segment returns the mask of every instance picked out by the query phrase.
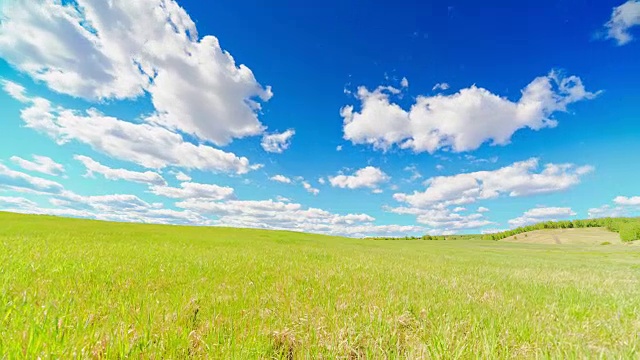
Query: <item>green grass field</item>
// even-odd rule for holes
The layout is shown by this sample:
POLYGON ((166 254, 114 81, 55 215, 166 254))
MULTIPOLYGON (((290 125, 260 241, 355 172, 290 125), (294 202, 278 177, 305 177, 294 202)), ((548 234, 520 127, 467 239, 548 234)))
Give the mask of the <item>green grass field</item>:
POLYGON ((33 358, 219 358, 223 359, 330 358, 636 358, 640 349, 640 247, 624 245, 540 245, 477 240, 433 241, 388 241, 360 240, 276 231, 125 224, 0 213, 0 358, 14 359, 33 358))

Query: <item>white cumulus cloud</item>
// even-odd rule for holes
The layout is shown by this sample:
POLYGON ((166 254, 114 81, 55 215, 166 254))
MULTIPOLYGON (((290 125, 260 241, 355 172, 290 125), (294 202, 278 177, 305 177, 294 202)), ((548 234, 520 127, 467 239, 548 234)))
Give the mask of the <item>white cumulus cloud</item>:
POLYGON ((618 196, 613 200, 617 205, 628 206, 640 206, 640 196, 627 197, 623 196, 618 196))
POLYGON ((188 182, 192 180, 192 178, 188 175, 183 172, 179 171, 180 172, 175 173, 175 176, 176 180, 184 182, 188 182))
POLYGON ((95 150, 120 160, 129 161, 147 168, 160 169, 169 166, 183 167, 189 169, 195 169, 243 174, 255 169, 261 165, 251 165, 246 157, 239 157, 234 154, 202 144, 194 144, 183 139, 181 135, 162 127, 145 123, 132 123, 102 114, 93 108, 83 113, 53 105, 48 100, 36 97, 27 99, 28 107, 21 111, 21 117, 26 127, 31 128, 47 135, 60 144, 76 141, 89 145, 95 150))
POLYGON ((390 100, 397 93, 386 87, 379 87, 372 91, 362 86, 358 88, 357 97, 360 101, 359 111, 352 105, 344 106, 340 112, 344 120, 343 137, 355 144, 368 144, 377 149, 387 150, 394 145, 417 152, 434 152, 440 149, 450 149, 455 152, 472 151, 489 141, 494 145, 505 145, 509 143, 513 134, 520 129, 529 128, 533 130, 555 127, 558 122, 550 117, 557 112, 564 112, 569 104, 596 97, 597 93, 588 92, 579 77, 573 76, 564 77, 556 72, 552 72, 547 75, 536 78, 522 90, 520 99, 515 102, 474 85, 451 95, 419 96, 408 111, 390 100))
POLYGON ((148 203, 135 195, 127 194, 118 194, 83 196, 68 191, 60 198, 54 198, 50 202, 59 208, 41 208, 31 209, 29 213, 42 213, 54 215, 93 218, 101 220, 150 223, 173 224, 207 225, 212 224, 209 220, 194 212, 186 210, 177 210, 165 208, 162 203, 148 203))
POLYGON ((565 207, 539 207, 527 211, 521 216, 508 221, 511 227, 515 228, 534 224, 546 221, 555 221, 568 218, 577 215, 571 208, 565 207))
POLYGON ((31 200, 16 196, 0 196, 0 210, 37 214, 77 217, 116 221, 202 225, 217 225, 273 229, 281 229, 357 237, 372 236, 400 236, 425 234, 429 229, 422 226, 406 225, 377 225, 373 216, 362 213, 336 214, 322 209, 302 206, 278 195, 277 200, 236 200, 233 195, 233 189, 210 184, 182 183, 179 188, 163 185, 151 185, 150 192, 157 195, 179 200, 175 203, 176 209, 168 208, 162 203, 152 203, 132 194, 81 195, 65 189, 59 184, 10 170, 0 163, 0 189, 18 190, 23 189, 37 196, 43 196, 52 206, 42 206, 31 200))
POLYGON ((226 226, 292 230, 299 231, 351 236, 357 237, 370 236, 404 236, 408 234, 423 234, 428 230, 422 226, 400 225, 374 225, 375 218, 366 214, 350 214, 342 215, 316 208, 306 208, 300 204, 281 201, 265 200, 232 200, 219 202, 196 199, 190 199, 175 204, 180 208, 201 214, 217 216, 216 224, 226 226))
POLYGON ((8 81, 3 79, 0 83, 3 87, 5 91, 12 97, 19 101, 24 103, 29 101, 29 99, 26 95, 26 89, 21 85, 14 82, 8 81))
POLYGON ((56 176, 61 174, 65 172, 64 166, 56 162, 52 159, 48 157, 44 156, 37 155, 33 155, 33 161, 30 161, 17 156, 12 156, 10 160, 25 170, 38 172, 50 175, 56 176))
POLYGON ((606 204, 596 208, 590 208, 588 211, 589 218, 618 217, 637 215, 640 213, 640 196, 634 196, 630 197, 624 196, 618 196, 613 199, 614 205, 606 204))
POLYGON ((452 205, 457 205, 473 203, 481 199, 489 199, 504 195, 514 197, 553 192, 565 190, 580 183, 581 177, 593 171, 593 166, 577 166, 573 164, 546 164, 539 172, 539 159, 534 158, 514 164, 491 171, 482 171, 458 174, 451 176, 441 176, 430 178, 427 182, 428 188, 424 191, 411 194, 399 193, 393 195, 397 201, 405 202, 415 207, 427 208, 437 204, 452 205))
POLYGON ((629 29, 640 24, 640 0, 630 0, 619 6, 614 8, 610 20, 605 24, 606 32, 606 38, 616 40, 618 45, 624 45, 633 40, 633 36, 630 34, 629 29))
POLYGON ((456 208, 452 210, 442 206, 435 206, 430 208, 403 207, 391 208, 386 208, 389 212, 406 215, 415 215, 418 223, 426 225, 433 229, 435 233, 444 234, 448 234, 455 233, 461 230, 475 229, 494 224, 493 222, 487 219, 481 213, 476 213, 465 215, 459 213, 465 210, 464 208, 456 208))
POLYGON ((257 117, 261 104, 272 96, 270 87, 261 86, 247 66, 237 64, 231 54, 222 49, 217 38, 211 35, 199 37, 195 24, 185 10, 172 0, 107 1, 99 0, 79 0, 66 4, 56 0, 36 0, 32 1, 5 1, 0 6, 0 16, 3 20, 0 29, 0 55, 18 69, 58 92, 91 100, 116 99, 134 99, 148 92, 155 110, 149 120, 220 145, 225 145, 235 138, 261 134, 265 129, 257 117))
POLYGON ((12 196, 0 196, 0 209, 26 209, 39 206, 34 202, 25 198, 12 196))
POLYGON ((261 145, 265 151, 273 153, 281 153, 285 151, 289 147, 291 142, 291 138, 295 135, 295 129, 289 129, 281 133, 265 134, 262 139, 261 145))
POLYGON ((42 178, 29 175, 28 174, 13 170, 1 163, 0 164, 0 189, 7 189, 20 192, 52 193, 59 193, 63 191, 63 186, 59 183, 42 178))
POLYGON ((441 90, 445 91, 449 89, 450 87, 451 86, 447 83, 437 83, 437 84, 433 86, 432 90, 434 91, 441 90))
POLYGON ((592 208, 588 209, 588 217, 591 218, 618 217, 627 216, 629 211, 626 207, 622 206, 612 206, 607 204, 596 208, 592 208))
POLYGON ((230 187, 225 187, 212 184, 208 184, 189 182, 182 182, 179 187, 173 187, 165 185, 155 185, 150 187, 149 191, 156 195, 177 199, 199 199, 220 200, 232 198, 234 194, 234 189, 230 187))
POLYGON ((352 175, 339 175, 328 178, 330 183, 334 187, 354 189, 361 188, 368 188, 375 189, 382 183, 389 181, 390 177, 380 169, 372 166, 368 166, 358 170, 352 175))
POLYGON ((310 193, 314 195, 318 195, 320 191, 319 189, 315 188, 309 183, 305 181, 303 181, 302 184, 305 190, 310 193))
POLYGON ((85 176, 94 176, 94 174, 101 174, 105 179, 112 180, 122 180, 153 185, 162 185, 166 184, 164 178, 158 173, 150 171, 141 172, 118 168, 111 168, 102 164, 87 156, 81 155, 75 155, 73 158, 82 163, 85 167, 87 171, 85 176))
POLYGON ((291 179, 283 175, 277 174, 279 175, 272 176, 270 179, 270 180, 282 183, 290 184, 292 181, 291 179))

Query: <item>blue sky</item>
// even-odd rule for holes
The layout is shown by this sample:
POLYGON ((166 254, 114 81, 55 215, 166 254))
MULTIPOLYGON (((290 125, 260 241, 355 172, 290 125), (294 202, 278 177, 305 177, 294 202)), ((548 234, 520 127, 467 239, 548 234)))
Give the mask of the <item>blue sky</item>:
POLYGON ((123 221, 261 227, 357 236, 488 232, 546 220, 639 214, 640 190, 637 186, 640 130, 638 100, 640 79, 640 1, 539 1, 534 4, 466 1, 397 2, 333 1, 311 6, 300 2, 224 1, 217 2, 153 0, 103 2, 98 0, 24 2, 11 0, 0 2, 0 103, 3 138, 0 144, 0 206, 1 210, 123 221))

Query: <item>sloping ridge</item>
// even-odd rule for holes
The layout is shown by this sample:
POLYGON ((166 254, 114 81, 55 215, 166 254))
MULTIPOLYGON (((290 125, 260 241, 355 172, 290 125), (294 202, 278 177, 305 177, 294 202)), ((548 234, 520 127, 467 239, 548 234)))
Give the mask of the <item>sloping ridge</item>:
POLYGON ((568 228, 566 229, 550 229, 536 230, 519 234, 505 238, 500 241, 509 242, 545 244, 559 244, 598 245, 603 243, 622 244, 619 233, 610 231, 605 228, 568 228))

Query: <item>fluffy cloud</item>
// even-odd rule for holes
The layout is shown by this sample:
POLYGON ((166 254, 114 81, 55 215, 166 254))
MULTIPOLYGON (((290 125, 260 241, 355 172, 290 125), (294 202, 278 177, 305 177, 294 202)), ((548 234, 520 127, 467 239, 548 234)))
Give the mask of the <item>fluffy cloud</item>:
POLYGON ((26 209, 34 207, 37 207, 37 203, 27 199, 21 197, 7 196, 0 196, 0 206, 3 208, 9 208, 26 209))
POLYGON ((162 204, 152 205, 141 199, 138 196, 129 194, 121 194, 99 195, 85 196, 79 195, 69 191, 65 191, 59 198, 54 198, 51 202, 56 205, 65 206, 71 206, 72 203, 86 205, 99 210, 113 209, 124 210, 129 210, 141 208, 149 208, 153 207, 158 208, 162 207, 162 204))
POLYGON ((121 194, 90 196, 83 196, 67 192, 59 198, 52 199, 51 203, 59 208, 36 208, 29 212, 36 213, 44 213, 54 215, 82 217, 103 220, 148 223, 206 225, 210 224, 209 220, 194 212, 186 210, 176 210, 164 208, 160 202, 151 204, 134 195, 126 194, 121 194))
POLYGON ((186 210, 176 210, 164 208, 163 203, 148 203, 135 195, 127 194, 116 194, 84 196, 65 189, 61 184, 44 179, 31 176, 8 168, 0 163, 0 189, 45 196, 53 207, 42 207, 35 202, 26 198, 11 196, 0 196, 0 210, 26 213, 89 218, 116 221, 205 225, 210 224, 209 220, 196 213, 186 210))
POLYGON ((617 217, 636 215, 640 212, 640 196, 627 197, 625 196, 618 196, 613 199, 614 207, 608 204, 595 208, 591 208, 587 211, 590 218, 617 217))
MULTIPOLYGON (((74 140, 89 145, 95 150, 121 160, 133 162, 147 168, 160 169, 169 166, 244 174, 260 165, 249 165, 249 159, 202 144, 197 145, 186 141, 180 135, 165 128, 145 123, 132 123, 101 114, 97 110, 91 109, 83 113, 52 105, 48 100, 40 98, 27 98, 26 102, 29 106, 20 113, 26 126, 47 135, 61 145, 74 140)), ((6 82, 5 89, 12 83, 6 82)))
POLYGON ((422 234, 427 230, 419 226, 384 225, 373 225, 374 218, 366 214, 353 214, 341 215, 315 208, 304 208, 301 204, 270 200, 252 201, 232 200, 223 202, 205 201, 198 199, 191 199, 175 204, 179 207, 198 213, 217 216, 216 224, 227 226, 246 227, 272 229, 280 229, 360 237, 365 236, 403 236, 407 234, 422 234))
POLYGON ((122 180, 153 185, 162 185, 166 184, 165 180, 160 174, 151 171, 141 172, 124 169, 111 168, 100 163, 87 156, 79 155, 75 155, 73 158, 82 163, 85 167, 87 171, 85 176, 92 177, 95 173, 100 174, 109 180, 122 180))
POLYGON ((504 229, 492 228, 490 229, 486 229, 481 231, 481 234, 493 234, 503 232, 508 230, 509 229, 504 229))
POLYGON ((272 96, 271 89, 260 85, 249 68, 244 65, 237 65, 233 57, 221 48, 218 39, 212 36, 199 37, 194 23, 186 12, 173 0, 114 1, 82 0, 66 4, 53 0, 39 0, 26 2, 4 2, 0 8, 0 16, 3 20, 0 30, 0 55, 17 68, 35 79, 43 82, 55 91, 91 100, 136 98, 148 92, 156 111, 148 120, 220 145, 225 145, 235 138, 261 134, 265 129, 256 116, 262 101, 266 101, 272 96))
POLYGON ((407 78, 405 77, 402 78, 400 83, 401 87, 406 88, 409 86, 409 82, 407 78))
POLYGON ((547 221, 556 221, 560 219, 564 219, 577 215, 571 208, 565 207, 541 207, 539 208, 535 208, 527 211, 520 217, 515 218, 508 221, 511 227, 515 228, 547 221))
POLYGON ((290 145, 291 139, 295 134, 295 130, 289 129, 282 133, 266 134, 262 137, 261 145, 265 151, 273 153, 281 153, 285 151, 290 145))
POLYGON ((555 127, 558 123, 550 117, 553 113, 566 111, 568 104, 583 100, 593 98, 598 94, 586 91, 580 78, 575 76, 563 77, 554 71, 549 74, 536 78, 522 90, 521 98, 516 102, 494 94, 485 89, 474 86, 463 89, 453 95, 419 96, 408 112, 389 99, 398 91, 387 87, 379 87, 372 92, 363 86, 358 88, 357 97, 360 101, 360 111, 355 111, 354 106, 348 105, 342 108, 340 112, 344 120, 344 138, 355 144, 369 144, 378 149, 387 150, 394 145, 417 152, 427 151, 432 153, 440 149, 450 149, 455 152, 475 150, 488 140, 494 145, 505 145, 509 143, 512 135, 520 129, 527 128, 537 130, 548 127, 555 127))
POLYGON ((17 156, 10 157, 10 160, 22 168, 29 171, 33 171, 55 176, 59 175, 65 172, 64 166, 56 162, 50 158, 45 156, 33 155, 33 161, 30 161, 17 156))
POLYGON ((615 217, 620 217, 628 215, 629 210, 625 207, 621 206, 617 206, 613 207, 613 206, 607 204, 596 208, 592 208, 588 209, 588 217, 591 218, 615 217))
POLYGON ((320 191, 319 189, 315 188, 309 183, 305 181, 303 181, 302 184, 305 190, 310 193, 314 195, 318 195, 320 191))
POLYGON ((26 89, 22 86, 16 83, 5 80, 1 80, 0 84, 2 84, 4 90, 12 97, 21 102, 28 102, 29 98, 26 95, 26 89))
POLYGON ((478 158, 472 155, 466 154, 465 153, 464 158, 464 159, 468 161, 472 164, 494 163, 495 163, 499 160, 498 157, 494 157, 487 159, 482 158, 478 158))
MULTIPOLYGON (((303 177, 299 176, 292 179, 283 175, 278 174, 278 175, 273 176, 269 179, 272 181, 288 184, 296 183, 301 184, 304 189, 308 192, 314 195, 318 195, 320 191, 319 189, 315 188, 307 181, 303 177)), ((323 183, 323 179, 320 183, 323 183)))
POLYGON ((193 212, 186 210, 175 210, 163 208, 157 204, 149 204, 131 195, 84 196, 74 195, 74 200, 62 200, 55 198, 51 199, 51 204, 57 207, 43 207, 34 202, 24 198, 0 197, 0 210, 33 214, 44 214, 58 216, 88 218, 101 220, 114 221, 171 224, 210 225, 210 221, 193 212))
POLYGON ((442 90, 445 91, 449 89, 450 87, 451 86, 447 83, 438 83, 431 89, 434 91, 442 90))
POLYGON ((163 185, 155 185, 150 187, 150 192, 156 195, 177 199, 197 199, 220 200, 231 198, 234 193, 234 189, 229 187, 222 187, 217 185, 188 182, 181 183, 179 188, 163 185))
POLYGON ((605 24, 606 32, 606 38, 616 40, 618 45, 624 45, 630 42, 633 38, 629 31, 630 28, 635 26, 640 25, 640 1, 636 0, 630 0, 619 6, 614 8, 610 20, 605 24))
POLYGON ((282 183, 290 184, 292 181, 291 179, 283 175, 278 174, 270 178, 270 180, 282 183))
POLYGON ((404 168, 404 171, 410 172, 411 174, 411 178, 410 176, 409 181, 414 181, 419 179, 423 177, 422 176, 415 165, 411 165, 413 166, 408 166, 404 168))
POLYGON ((188 175, 180 171, 179 171, 174 174, 177 181, 188 182, 192 180, 192 178, 188 175))
POLYGON ((477 210, 478 213, 483 213, 488 212, 491 210, 485 207, 479 207, 477 210))
POLYGON ((180 187, 172 187, 164 185, 155 185, 150 187, 150 192, 157 195, 180 200, 175 204, 177 209, 166 208, 163 203, 151 203, 131 194, 115 194, 84 196, 65 189, 59 184, 8 169, 0 163, 0 188, 21 192, 22 187, 34 195, 40 195, 49 200, 51 207, 44 207, 29 199, 13 196, 0 196, 0 210, 28 213, 88 218, 116 221, 202 225, 218 225, 301 231, 358 237, 371 236, 390 236, 421 235, 429 230, 421 226, 401 225, 376 225, 372 216, 360 213, 343 215, 316 208, 306 208, 280 196, 277 200, 236 200, 233 196, 233 189, 210 184, 182 183, 180 187))
POLYGON ((63 186, 56 182, 41 178, 32 176, 18 171, 13 170, 0 163, 0 189, 7 189, 22 192, 59 193, 63 191, 63 186))
POLYGON ((354 189, 361 188, 368 188, 375 189, 382 183, 389 181, 390 177, 380 169, 372 166, 368 166, 358 170, 352 175, 340 175, 328 178, 330 183, 334 187, 354 189))
POLYGON ((640 196, 628 197, 622 196, 618 196, 613 200, 617 205, 628 206, 640 206, 640 196))
POLYGON ((104 220, 136 222, 163 223, 174 223, 200 225, 205 225, 210 223, 207 219, 191 211, 166 209, 159 203, 151 204, 134 195, 122 194, 84 196, 65 189, 61 184, 48 180, 28 175, 8 168, 0 163, 0 190, 22 192, 45 196, 54 207, 41 207, 35 202, 25 198, 13 196, 0 196, 0 210, 26 213, 89 218, 104 220))
POLYGON ((540 172, 538 172, 539 162, 535 157, 528 160, 520 162, 492 171, 481 171, 450 176, 440 176, 432 178, 427 181, 428 188, 423 192, 415 192, 411 194, 398 193, 393 196, 398 201, 405 202, 414 207, 427 208, 436 204, 451 205, 458 205, 472 203, 482 199, 489 199, 504 195, 514 197, 553 192, 565 190, 579 183, 582 176, 594 170, 591 166, 577 166, 573 164, 546 164, 540 172))
POLYGON ((426 209, 422 209, 413 207, 398 207, 396 208, 387 208, 388 211, 398 214, 415 215, 418 223, 426 225, 432 228, 439 234, 449 234, 457 232, 461 230, 473 229, 477 229, 494 223, 488 220, 481 214, 477 213, 467 215, 459 214, 466 209, 458 208, 451 210, 444 207, 434 207, 426 209))

